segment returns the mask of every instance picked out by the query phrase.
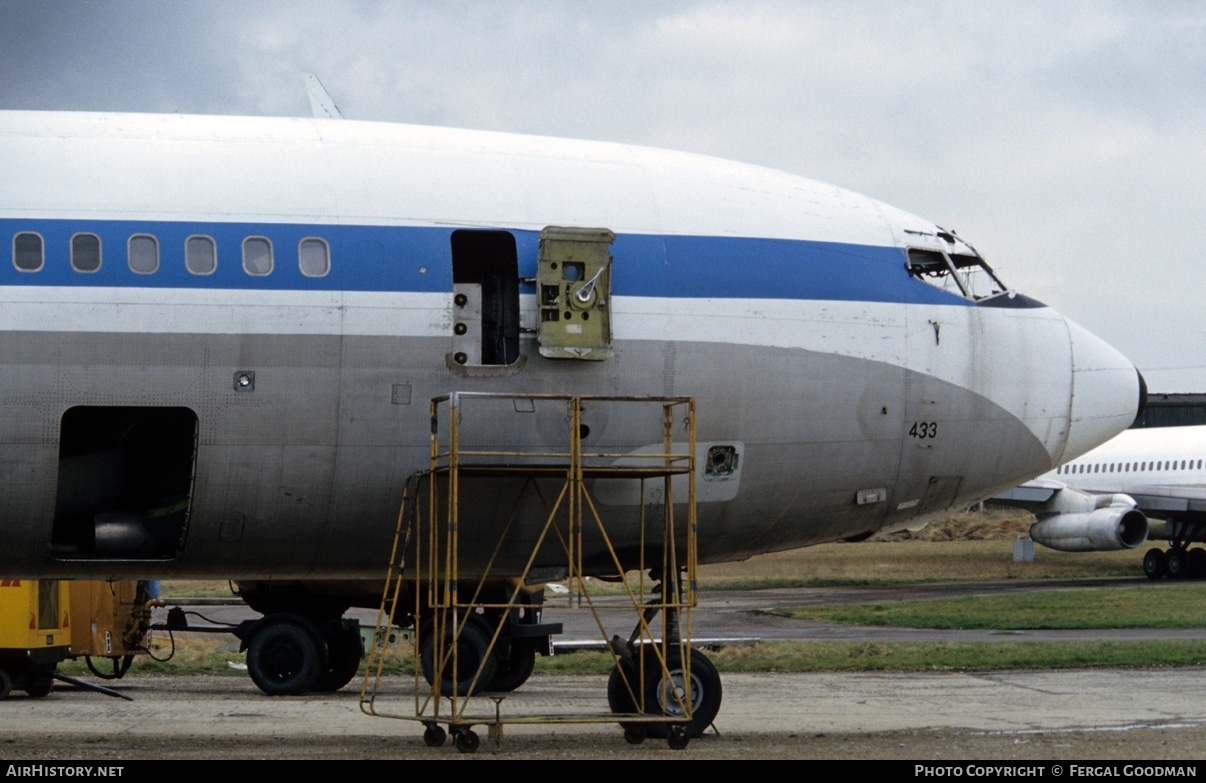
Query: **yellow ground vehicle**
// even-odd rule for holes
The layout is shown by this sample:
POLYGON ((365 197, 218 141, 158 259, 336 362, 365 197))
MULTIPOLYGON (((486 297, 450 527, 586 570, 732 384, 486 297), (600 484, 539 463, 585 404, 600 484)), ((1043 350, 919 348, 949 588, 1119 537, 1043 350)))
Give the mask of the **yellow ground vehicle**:
POLYGON ((126 673, 135 655, 147 651, 147 636, 150 630, 151 608, 157 602, 147 581, 111 581, 13 580, 0 580, 0 699, 6 698, 13 689, 23 690, 31 696, 40 697, 50 693, 60 661, 83 657, 94 674, 105 679, 119 678, 126 673))
POLYGON ((43 697, 52 690, 55 667, 70 654, 70 621, 67 583, 57 580, 0 580, 0 698, 7 697, 11 689, 24 689, 30 696, 43 697))

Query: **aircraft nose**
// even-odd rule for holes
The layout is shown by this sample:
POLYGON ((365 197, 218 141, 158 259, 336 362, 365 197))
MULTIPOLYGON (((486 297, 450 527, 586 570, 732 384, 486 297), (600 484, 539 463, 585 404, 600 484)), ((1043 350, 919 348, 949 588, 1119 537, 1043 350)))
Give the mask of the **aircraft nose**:
POLYGON ((1068 436, 1062 461, 1077 457, 1112 438, 1133 424, 1145 405, 1147 392, 1145 381, 1135 366, 1113 347, 1072 321, 1068 321, 1072 360, 1072 398, 1068 436))

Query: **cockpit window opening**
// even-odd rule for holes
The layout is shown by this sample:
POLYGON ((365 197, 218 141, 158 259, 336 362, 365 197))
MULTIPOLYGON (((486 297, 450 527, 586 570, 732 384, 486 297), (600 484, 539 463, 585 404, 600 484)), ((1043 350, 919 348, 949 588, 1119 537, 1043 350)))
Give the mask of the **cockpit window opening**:
POLYGON ((42 269, 44 262, 44 243, 41 235, 33 232, 22 232, 15 235, 13 241, 13 263, 18 270, 24 272, 36 272, 42 269))
POLYGON ((964 291, 945 254, 933 250, 908 249, 908 267, 909 273, 930 285, 944 291, 966 297, 966 291, 964 291))
POLYGON ((70 256, 72 268, 77 272, 92 273, 100 269, 102 261, 102 248, 99 236, 89 233, 77 233, 71 237, 71 251, 70 256))
POLYGON ((980 301, 1009 291, 982 258, 972 253, 947 253, 933 250, 910 248, 907 252, 909 274, 938 289, 959 295, 971 301, 980 301))
POLYGON ((977 301, 1006 293, 1008 289, 999 279, 989 265, 980 256, 965 254, 951 254, 949 257, 961 281, 962 286, 969 294, 971 298, 977 301))

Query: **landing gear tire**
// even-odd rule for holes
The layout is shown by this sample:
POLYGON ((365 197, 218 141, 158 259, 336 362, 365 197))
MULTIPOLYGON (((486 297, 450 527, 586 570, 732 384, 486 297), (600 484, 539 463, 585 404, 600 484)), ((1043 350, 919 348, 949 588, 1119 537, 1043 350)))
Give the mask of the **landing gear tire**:
POLYGON ((1167 572, 1167 565, 1164 552, 1158 548, 1152 548, 1145 553, 1143 561, 1143 570, 1148 579, 1157 580, 1165 576, 1167 572))
POLYGON ((476 751, 480 745, 480 740, 477 734, 470 729, 465 729, 455 733, 455 745, 458 751, 462 753, 472 753, 476 751))
POLYGON ((1190 570, 1190 577, 1197 579, 1206 577, 1206 549, 1198 547, 1188 551, 1188 555, 1190 570))
POLYGON ((643 727, 632 725, 624 726, 624 739, 628 744, 637 745, 642 744, 645 740, 647 735, 643 727))
MULTIPOLYGON (((461 624, 459 638, 451 623, 446 624, 441 640, 444 665, 440 677, 440 694, 446 696, 456 695, 465 696, 486 690, 495 677, 497 658, 489 654, 490 636, 485 623, 473 617, 469 617, 461 624), (452 646, 455 637, 455 656, 452 646)), ((436 655, 437 642, 435 632, 429 627, 422 637, 420 656, 421 670, 428 683, 434 686, 437 678, 436 655)))
POLYGON ((249 674, 254 683, 269 696, 299 695, 311 690, 324 670, 318 645, 314 638, 307 630, 297 623, 283 621, 270 623, 255 633, 248 647, 246 658, 249 674))
POLYGON ((322 692, 334 692, 348 684, 358 673, 363 655, 363 646, 359 631, 355 629, 341 627, 328 641, 328 665, 319 675, 310 690, 322 692))
POLYGON ((494 676, 488 684, 487 690, 498 692, 512 692, 524 684, 533 672, 537 655, 536 649, 531 642, 524 640, 514 640, 510 646, 510 658, 505 661, 498 659, 496 663, 494 676))
MULTIPOLYGON (((691 719, 684 724, 647 724, 621 723, 627 736, 630 730, 641 729, 646 736, 670 740, 671 734, 680 733, 684 740, 699 737, 714 720, 719 711, 722 698, 722 687, 719 673, 706 655, 695 649, 690 649, 690 705, 685 704, 686 692, 686 681, 679 648, 673 647, 668 651, 666 670, 669 676, 664 679, 660 660, 651 650, 637 658, 644 661, 644 702, 647 713, 682 718, 685 714, 684 706, 690 706, 691 719)), ((609 707, 613 713, 635 713, 637 706, 628 687, 638 688, 639 679, 629 664, 622 663, 610 674, 607 691, 609 707)))
POLYGON ((1186 552, 1182 550, 1172 550, 1168 552, 1166 559, 1166 568, 1168 577, 1172 579, 1182 579, 1189 576, 1189 559, 1186 552))
MULTIPOLYGON (((607 698, 610 711, 614 714, 636 713, 637 709, 637 703, 633 696, 633 691, 639 688, 639 682, 635 672, 635 667, 621 661, 610 673, 607 686, 607 698)), ((638 742, 643 741, 646 735, 643 724, 621 723, 626 737, 630 743, 636 744, 632 738, 639 736, 638 742)))

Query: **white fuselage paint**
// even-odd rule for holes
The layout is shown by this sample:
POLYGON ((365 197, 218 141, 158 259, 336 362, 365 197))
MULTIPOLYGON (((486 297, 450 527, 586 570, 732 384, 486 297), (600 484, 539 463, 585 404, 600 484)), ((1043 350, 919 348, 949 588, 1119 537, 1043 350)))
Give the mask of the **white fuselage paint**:
MULTIPOLYGON (((1139 389, 1135 368, 1116 351, 1048 307, 1009 294, 977 303, 933 288, 905 272, 907 249, 975 254, 969 246, 932 223, 874 200, 794 175, 700 156, 605 143, 335 120, 0 112, 0 251, 14 253, 22 232, 44 238, 45 266, 28 272, 0 258, 0 469, 22 480, 0 505, 0 572, 13 576, 146 574, 151 563, 47 555, 47 536, 66 502, 60 473, 75 470, 84 495, 91 472, 60 456, 60 421, 74 407, 184 406, 198 413, 196 478, 182 554, 152 564, 157 575, 281 578, 377 576, 372 537, 392 528, 402 477, 427 466, 427 399, 453 390, 688 395, 699 399, 702 441, 741 444, 740 481, 701 495, 701 557, 715 561, 897 528, 1010 487, 1106 441, 1133 421, 1139 389), (459 374, 447 362, 454 319, 448 237, 454 230, 487 229, 515 236, 520 278, 534 275, 536 233, 546 226, 605 227, 616 234, 610 312, 615 358, 599 363, 544 359, 535 348, 536 300, 527 289, 520 298, 522 360, 505 373, 459 374), (253 278, 240 271, 239 241, 256 235, 271 239, 279 263, 271 275, 253 278), (191 235, 217 237, 218 267, 210 277, 184 274, 181 247, 191 235), (295 248, 308 235, 331 242, 331 273, 315 279, 297 275, 295 248), (102 237, 103 259, 96 272, 74 273, 66 258, 67 239, 80 231, 102 237), (126 236, 157 236, 162 268, 141 277, 126 269, 126 236), (254 393, 241 395, 230 379, 256 370, 254 393)), ((599 421, 598 438, 624 423, 599 421)))
POLYGON ((1106 443, 1043 475, 1038 479, 1056 481, 1077 489, 1110 486, 1113 491, 1125 493, 1140 487, 1206 487, 1206 425, 1128 429, 1106 443))

